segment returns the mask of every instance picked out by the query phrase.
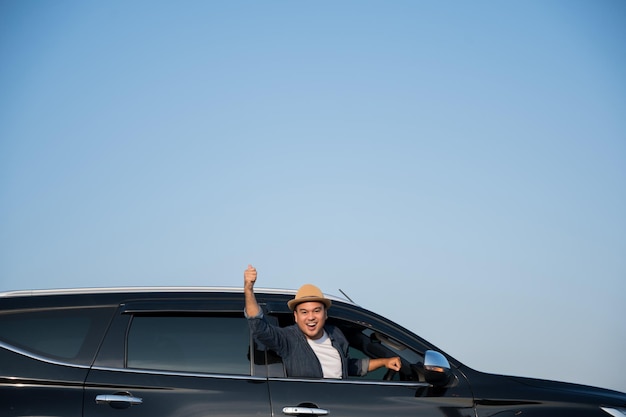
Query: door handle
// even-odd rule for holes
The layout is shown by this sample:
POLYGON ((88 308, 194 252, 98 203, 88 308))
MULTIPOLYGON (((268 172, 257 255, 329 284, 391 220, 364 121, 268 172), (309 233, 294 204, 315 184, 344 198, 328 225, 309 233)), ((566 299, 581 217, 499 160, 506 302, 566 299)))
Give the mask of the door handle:
POLYGON ((95 400, 97 404, 108 404, 112 406, 119 405, 127 405, 129 406, 142 404, 143 400, 142 398, 131 396, 133 395, 123 393, 121 394, 101 395, 97 395, 95 400))
POLYGON ((282 410, 283 414, 290 415, 312 415, 321 416, 328 415, 329 411, 325 409, 309 407, 301 407, 298 406, 294 407, 284 407, 282 410))

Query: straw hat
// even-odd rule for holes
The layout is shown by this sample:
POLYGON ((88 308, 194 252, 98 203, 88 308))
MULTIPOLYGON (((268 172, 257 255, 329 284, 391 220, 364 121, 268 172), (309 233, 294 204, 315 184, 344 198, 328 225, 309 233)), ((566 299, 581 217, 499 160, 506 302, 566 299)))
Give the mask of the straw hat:
POLYGON ((298 304, 305 302, 320 302, 324 304, 327 309, 331 306, 331 300, 325 298, 323 294, 319 288, 311 284, 306 284, 302 286, 297 292, 294 299, 288 301, 288 307, 293 311, 298 304))

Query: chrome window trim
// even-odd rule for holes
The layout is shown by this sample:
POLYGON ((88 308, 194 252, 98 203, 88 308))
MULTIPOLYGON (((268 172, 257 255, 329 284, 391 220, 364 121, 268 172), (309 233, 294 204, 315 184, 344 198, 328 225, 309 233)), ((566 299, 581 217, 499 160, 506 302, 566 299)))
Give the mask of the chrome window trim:
POLYGON ((284 382, 294 382, 317 383, 345 384, 364 385, 400 386, 405 387, 416 388, 429 387, 432 385, 426 382, 404 381, 382 381, 367 379, 362 380, 354 379, 329 379, 325 378, 313 379, 289 377, 271 377, 267 379, 271 382, 273 381, 284 382))
POLYGON ((36 354, 27 350, 20 348, 14 346, 5 342, 0 341, 0 347, 13 352, 32 359, 51 364, 55 365, 64 366, 83 369, 88 369, 91 367, 88 365, 77 364, 60 360, 56 360, 42 355, 36 354))
POLYGON ((268 378, 249 375, 229 374, 196 373, 192 372, 156 370, 147 369, 129 368, 106 367, 98 366, 94 366, 90 369, 101 371, 131 373, 138 374, 161 375, 173 376, 192 377, 210 378, 227 379, 248 380, 264 381, 268 378))

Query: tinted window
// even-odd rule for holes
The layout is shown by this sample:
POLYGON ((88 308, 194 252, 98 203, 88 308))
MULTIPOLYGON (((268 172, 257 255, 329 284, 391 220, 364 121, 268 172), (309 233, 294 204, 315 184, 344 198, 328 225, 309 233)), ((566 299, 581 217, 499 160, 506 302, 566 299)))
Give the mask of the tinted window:
POLYGON ((71 308, 53 310, 45 309, 33 311, 7 312, 0 314, 0 340, 9 344, 27 351, 53 359, 85 364, 91 361, 109 318, 110 309, 96 308, 71 308))
POLYGON ((247 321, 244 317, 221 316, 191 316, 187 315, 171 316, 161 316, 147 315, 145 316, 135 316, 132 321, 129 333, 127 347, 127 368, 133 368, 191 372, 250 375, 249 349, 250 339, 247 321))

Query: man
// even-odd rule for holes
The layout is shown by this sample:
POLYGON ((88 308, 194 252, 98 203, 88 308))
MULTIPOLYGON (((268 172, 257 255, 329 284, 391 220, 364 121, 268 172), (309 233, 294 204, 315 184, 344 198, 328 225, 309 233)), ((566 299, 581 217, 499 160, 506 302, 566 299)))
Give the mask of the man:
POLYGON ((310 284, 303 285, 298 291, 294 299, 288 301, 288 306, 294 313, 295 325, 282 328, 269 323, 264 316, 257 302, 253 289, 257 278, 257 270, 249 264, 244 274, 245 315, 255 338, 281 356, 288 376, 293 377, 332 378, 345 378, 349 375, 363 376, 369 372, 384 366, 395 371, 400 371, 401 362, 399 357, 387 358, 375 358, 351 359, 348 355, 348 342, 340 329, 334 326, 326 325, 327 311, 331 304, 331 300, 327 299, 318 288, 310 284))

